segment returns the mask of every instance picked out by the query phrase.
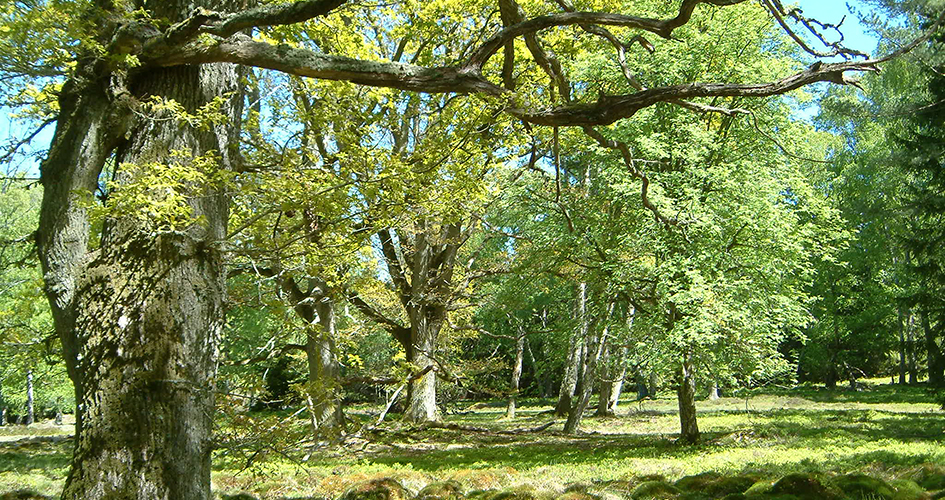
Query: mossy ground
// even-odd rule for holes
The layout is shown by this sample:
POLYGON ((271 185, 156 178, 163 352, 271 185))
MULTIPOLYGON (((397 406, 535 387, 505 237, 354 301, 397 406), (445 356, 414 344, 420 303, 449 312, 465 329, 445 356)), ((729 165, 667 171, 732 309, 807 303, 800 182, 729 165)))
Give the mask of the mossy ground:
MULTIPOLYGON (((243 491, 264 498, 311 496, 335 498, 359 481, 383 477, 396 478, 414 493, 433 481, 456 480, 466 491, 523 486, 557 493, 574 484, 639 484, 645 476, 658 476, 669 481, 710 470, 726 476, 743 475, 773 480, 795 471, 834 474, 863 473, 886 480, 913 479, 916 474, 945 462, 945 419, 933 396, 921 388, 877 384, 865 391, 831 390, 812 388, 751 393, 745 398, 726 398, 698 403, 703 442, 695 447, 675 444, 678 421, 672 396, 641 402, 622 401, 616 418, 586 418, 581 436, 572 437, 559 433, 562 422, 545 432, 514 435, 464 432, 439 429, 416 431, 398 425, 393 414, 387 431, 365 433, 362 439, 347 438, 344 445, 320 445, 316 448, 288 446, 292 432, 271 432, 272 440, 256 438, 241 449, 220 450, 214 460, 213 483, 217 492, 231 494, 243 491)), ((18 441, 28 433, 45 435, 71 432, 70 428, 51 429, 39 426, 29 429, 18 426, 0 428, 0 492, 28 488, 47 495, 57 495, 67 471, 72 442, 27 442, 18 441)), ((446 421, 498 430, 533 427, 550 420, 550 401, 519 401, 519 419, 507 420, 502 403, 458 405, 471 411, 444 417, 446 421)), ((349 408, 355 429, 371 420, 376 407, 349 408)), ((301 414, 285 424, 303 431, 308 420, 301 414)), ((238 436, 240 427, 223 427, 229 437, 238 436)), ((285 420, 267 414, 266 422, 285 420)))

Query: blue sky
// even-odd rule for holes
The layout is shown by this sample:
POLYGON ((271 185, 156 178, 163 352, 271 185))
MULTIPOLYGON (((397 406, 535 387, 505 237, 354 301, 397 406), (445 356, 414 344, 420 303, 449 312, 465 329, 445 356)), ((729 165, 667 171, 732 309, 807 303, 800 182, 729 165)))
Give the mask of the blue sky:
POLYGON ((871 34, 865 31, 856 15, 850 13, 849 6, 867 13, 870 9, 859 0, 846 1, 842 0, 782 0, 783 5, 796 4, 802 9, 806 17, 814 18, 822 22, 836 24, 846 16, 841 29, 845 37, 844 44, 849 48, 865 52, 872 56, 877 44, 876 38, 871 34))

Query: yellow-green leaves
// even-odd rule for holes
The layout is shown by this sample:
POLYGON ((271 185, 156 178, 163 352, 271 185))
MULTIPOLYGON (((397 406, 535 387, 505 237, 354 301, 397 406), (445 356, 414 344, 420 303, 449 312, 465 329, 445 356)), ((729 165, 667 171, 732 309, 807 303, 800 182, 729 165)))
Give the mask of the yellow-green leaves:
POLYGON ((108 195, 104 204, 91 206, 93 220, 107 217, 136 219, 145 227, 153 231, 178 231, 200 222, 195 216, 191 204, 195 198, 212 193, 228 182, 231 174, 218 168, 218 159, 215 152, 195 157, 186 151, 171 151, 167 162, 155 162, 140 164, 125 163, 118 166, 114 180, 107 182, 108 195))

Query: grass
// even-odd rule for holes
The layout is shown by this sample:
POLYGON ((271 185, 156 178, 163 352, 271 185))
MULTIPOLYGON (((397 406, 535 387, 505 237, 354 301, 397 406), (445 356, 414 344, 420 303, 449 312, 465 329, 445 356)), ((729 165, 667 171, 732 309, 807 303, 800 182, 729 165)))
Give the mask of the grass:
MULTIPOLYGON (((324 446, 315 450, 289 447, 294 431, 304 431, 305 415, 290 419, 281 441, 260 439, 247 450, 220 450, 214 460, 213 480, 216 491, 229 494, 244 491, 265 498, 304 495, 335 497, 357 481, 384 476, 394 477, 414 491, 435 480, 456 479, 469 490, 525 485, 561 492, 568 484, 626 481, 653 474, 672 479, 707 471, 775 479, 790 472, 865 473, 889 480, 908 476, 919 469, 945 463, 945 420, 932 395, 920 387, 874 385, 864 392, 810 388, 747 393, 745 398, 729 398, 699 403, 699 423, 705 438, 699 446, 683 446, 675 443, 678 424, 674 400, 669 396, 639 403, 623 401, 617 417, 585 419, 583 435, 566 436, 556 431, 517 435, 463 432, 439 429, 417 431, 392 423, 385 431, 366 434, 363 439, 347 438, 345 446, 324 446)), ((48 495, 56 495, 67 469, 72 442, 15 444, 7 442, 13 431, 9 428, 0 430, 0 492, 28 486, 48 495)), ((475 405, 472 412, 447 416, 446 421, 498 430, 534 426, 549 420, 550 401, 526 400, 519 403, 519 419, 506 420, 502 403, 475 405)), ((356 407, 348 410, 354 420, 368 423, 376 407, 356 407)), ((280 422, 286 416, 269 414, 248 422, 280 422)))

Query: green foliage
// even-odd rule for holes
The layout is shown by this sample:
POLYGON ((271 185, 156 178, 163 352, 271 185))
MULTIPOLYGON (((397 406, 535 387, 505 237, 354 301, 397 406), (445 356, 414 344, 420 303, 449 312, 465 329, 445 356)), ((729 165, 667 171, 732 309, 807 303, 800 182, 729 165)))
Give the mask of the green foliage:
POLYGON ((33 370, 36 413, 41 417, 44 412, 58 408, 71 412, 74 405, 74 393, 60 358, 59 341, 53 330, 50 309, 45 297, 39 264, 35 259, 32 237, 38 218, 41 189, 28 187, 28 182, 14 179, 7 182, 0 192, 0 407, 6 407, 10 413, 21 414, 25 412, 28 370, 33 370))

